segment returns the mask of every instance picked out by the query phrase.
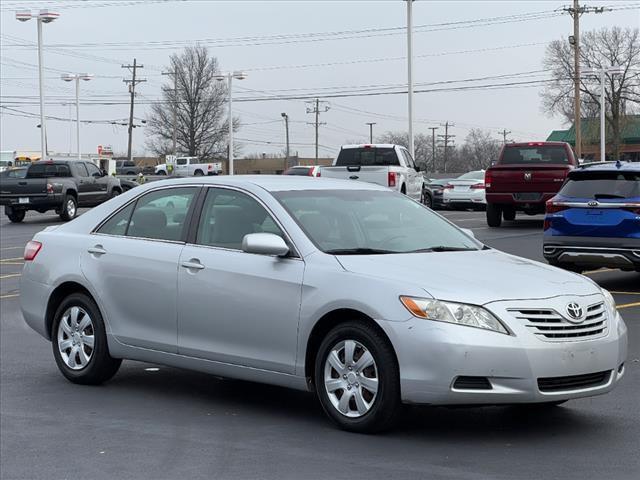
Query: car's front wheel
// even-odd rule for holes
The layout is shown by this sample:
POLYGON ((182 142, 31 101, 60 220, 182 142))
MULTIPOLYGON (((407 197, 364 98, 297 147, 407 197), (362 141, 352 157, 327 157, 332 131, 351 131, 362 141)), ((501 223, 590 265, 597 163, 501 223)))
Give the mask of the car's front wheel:
POLYGON ((399 376, 399 370, 393 349, 385 337, 369 325, 358 322, 351 322, 339 325, 329 332, 321 344, 316 357, 315 368, 315 383, 318 397, 325 412, 339 427, 349 431, 366 433, 384 430, 392 426, 401 408, 399 376))
POLYGON ((112 358, 109 354, 104 323, 98 307, 93 300, 83 293, 75 293, 70 295, 61 303, 56 312, 53 322, 51 336, 55 361, 62 374, 73 383, 96 385, 110 379, 118 370, 121 364, 121 360, 112 358))

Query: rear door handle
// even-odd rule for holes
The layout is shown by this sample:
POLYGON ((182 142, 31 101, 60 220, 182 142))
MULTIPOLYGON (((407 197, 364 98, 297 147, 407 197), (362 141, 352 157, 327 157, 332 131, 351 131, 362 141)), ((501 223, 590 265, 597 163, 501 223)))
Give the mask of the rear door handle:
POLYGON ((182 261, 181 266, 188 269, 198 270, 202 270, 206 267, 200 263, 198 259, 191 259, 190 261, 183 262, 182 261))
POLYGON ((100 245, 96 245, 93 247, 91 247, 87 250, 90 254, 98 256, 106 254, 108 252, 100 245))

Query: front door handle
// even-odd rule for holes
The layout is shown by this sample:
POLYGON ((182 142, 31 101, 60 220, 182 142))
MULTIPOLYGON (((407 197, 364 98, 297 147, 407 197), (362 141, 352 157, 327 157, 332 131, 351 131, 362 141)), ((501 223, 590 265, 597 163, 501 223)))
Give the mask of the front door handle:
POLYGON ((95 245, 94 247, 90 247, 87 251, 91 254, 96 256, 100 256, 105 254, 108 252, 101 246, 103 245, 95 245))
POLYGON ((205 268, 205 266, 200 263, 198 259, 191 259, 190 261, 186 261, 181 263, 181 266, 188 269, 193 270, 201 270, 205 268))

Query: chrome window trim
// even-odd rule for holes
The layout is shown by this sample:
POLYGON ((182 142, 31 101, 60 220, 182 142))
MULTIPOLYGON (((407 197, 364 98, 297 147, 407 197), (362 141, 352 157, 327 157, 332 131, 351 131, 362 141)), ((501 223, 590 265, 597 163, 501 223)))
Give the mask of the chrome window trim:
MULTIPOLYGON (((299 252, 299 249, 293 241, 290 234, 287 231, 272 210, 259 198, 255 194, 237 186, 222 185, 216 184, 212 185, 208 184, 207 185, 203 185, 205 189, 216 188, 236 191, 246 195, 253 199, 261 206, 262 206, 274 222, 281 230, 286 237, 287 244, 293 246, 293 251, 291 251, 289 256, 279 258, 294 258, 302 260, 302 257, 299 252)), ((189 246, 201 247, 227 251, 239 252, 249 254, 249 252, 245 252, 241 249, 235 249, 210 245, 206 245, 194 243, 185 243, 189 246)), ((200 226, 200 222, 203 212, 201 211, 198 220, 198 228, 196 231, 196 238, 200 226)), ((207 190, 203 202, 203 207, 209 192, 207 190)), ((274 196, 274 200, 278 200, 274 196)))

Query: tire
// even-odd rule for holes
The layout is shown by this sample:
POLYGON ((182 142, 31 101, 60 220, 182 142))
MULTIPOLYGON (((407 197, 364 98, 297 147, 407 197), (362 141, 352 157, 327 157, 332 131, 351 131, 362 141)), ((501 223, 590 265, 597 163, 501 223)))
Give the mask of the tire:
POLYGON ((114 198, 121 194, 122 193, 119 189, 113 188, 110 195, 110 198, 114 198))
POLYGON ((125 174, 127 175, 136 175, 136 173, 132 171, 130 171, 125 174))
POLYGON ((23 221, 25 217, 26 212, 23 210, 13 210, 12 212, 7 214, 7 216, 12 223, 19 223, 23 221))
POLYGON ((166 176, 167 174, 168 173, 164 170, 161 170, 157 172, 157 175, 166 176))
POLYGON ((486 212, 486 217, 488 226, 494 228, 500 227, 502 219, 502 208, 495 204, 487 203, 486 212))
POLYGON ((201 170, 197 170, 194 172, 194 176, 203 176, 204 174, 201 170))
POLYGON ((65 195, 62 206, 61 207, 61 211, 60 216, 63 221, 68 221, 72 220, 76 217, 77 213, 77 199, 72 195, 65 195))
POLYGON ((361 433, 371 433, 386 430, 393 426, 401 408, 399 370, 394 352, 386 338, 371 326, 358 322, 349 322, 337 326, 329 332, 322 342, 316 354, 314 375, 317 395, 326 415, 343 430, 361 433), (359 360, 363 360, 367 351, 374 361, 361 371, 356 370, 359 360), (351 367, 345 358, 348 343, 353 350, 351 367), (330 394, 325 379, 337 387, 330 394), (333 357, 338 363, 329 363, 328 359, 331 354, 333 357), (367 385, 378 390, 374 393, 365 386, 365 377, 367 385), (348 398, 346 403, 341 402, 341 398, 348 398), (344 408, 345 412, 341 412, 338 408, 344 408), (377 382, 371 382, 375 378, 377 382))
POLYGON ((515 208, 512 208, 508 207, 503 209, 503 217, 505 221, 514 221, 516 217, 516 212, 515 208))
POLYGON ((428 207, 428 208, 433 209, 433 202, 432 198, 430 194, 423 191, 421 197, 421 203, 428 207))
POLYGON ((70 381, 77 384, 96 385, 103 383, 114 376, 120 367, 122 360, 112 358, 109 354, 104 323, 98 307, 92 299, 83 293, 74 293, 65 298, 56 311, 51 333, 53 352, 56 363, 62 374, 70 381), (93 348, 88 340, 92 336, 93 348))

